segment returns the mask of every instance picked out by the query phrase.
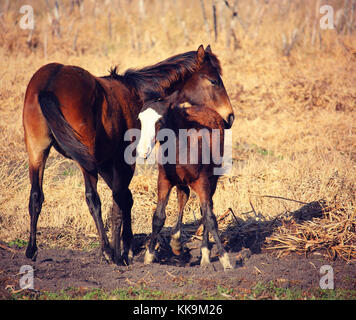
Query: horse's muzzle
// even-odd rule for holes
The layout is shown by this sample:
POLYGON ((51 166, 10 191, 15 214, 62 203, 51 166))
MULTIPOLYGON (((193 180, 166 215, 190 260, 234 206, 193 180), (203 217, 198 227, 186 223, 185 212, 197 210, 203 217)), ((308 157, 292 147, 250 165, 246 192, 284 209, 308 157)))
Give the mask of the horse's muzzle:
POLYGON ((228 129, 230 129, 232 126, 235 119, 235 117, 233 113, 231 113, 227 118, 227 120, 224 120, 225 127, 228 129))

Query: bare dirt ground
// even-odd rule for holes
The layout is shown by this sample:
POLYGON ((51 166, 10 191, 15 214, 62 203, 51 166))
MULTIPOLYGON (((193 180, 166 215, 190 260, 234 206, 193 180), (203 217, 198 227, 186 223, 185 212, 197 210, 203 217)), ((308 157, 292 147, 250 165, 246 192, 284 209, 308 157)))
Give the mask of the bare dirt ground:
POLYGON ((41 291, 58 292, 64 289, 73 288, 114 290, 118 288, 138 288, 143 287, 183 297, 189 295, 196 298, 202 298, 207 295, 216 293, 218 287, 237 292, 247 290, 253 287, 258 283, 273 283, 277 286, 285 289, 289 288, 306 290, 319 288, 320 275, 320 267, 325 264, 333 266, 335 289, 356 289, 356 269, 354 264, 348 264, 341 260, 330 261, 320 252, 314 252, 307 257, 293 254, 281 258, 263 249, 254 251, 247 248, 235 251, 242 244, 230 242, 230 248, 229 257, 235 269, 224 272, 216 254, 214 245, 211 254, 212 265, 207 268, 199 267, 200 245, 200 240, 193 240, 186 244, 185 253, 181 259, 174 258, 166 245, 167 241, 166 237, 161 237, 161 244, 158 256, 161 262, 148 265, 143 265, 144 246, 146 235, 135 235, 136 250, 133 264, 129 266, 117 266, 106 262, 100 257, 98 248, 89 251, 52 248, 40 248, 35 262, 26 258, 23 250, 16 250, 0 249, 0 298, 5 299, 10 297, 9 292, 15 292, 19 289, 20 269, 21 265, 31 265, 34 269, 34 290, 41 291))

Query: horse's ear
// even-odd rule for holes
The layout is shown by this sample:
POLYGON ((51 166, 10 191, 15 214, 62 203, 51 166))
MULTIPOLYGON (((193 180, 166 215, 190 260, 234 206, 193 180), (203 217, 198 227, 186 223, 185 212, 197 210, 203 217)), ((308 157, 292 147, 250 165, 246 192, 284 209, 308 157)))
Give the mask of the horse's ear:
POLYGON ((205 52, 207 52, 205 53, 212 54, 212 52, 210 44, 206 47, 205 52))
POLYGON ((205 51, 203 45, 200 45, 198 49, 196 55, 197 53, 197 59, 199 63, 202 63, 204 61, 205 55, 205 51))

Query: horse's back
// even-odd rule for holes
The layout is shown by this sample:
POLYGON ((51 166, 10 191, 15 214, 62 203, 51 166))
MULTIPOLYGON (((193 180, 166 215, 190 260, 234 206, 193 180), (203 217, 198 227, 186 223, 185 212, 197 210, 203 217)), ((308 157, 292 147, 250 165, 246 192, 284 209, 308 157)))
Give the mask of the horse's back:
POLYGON ((87 71, 79 67, 73 66, 68 66, 57 63, 51 63, 42 67, 34 74, 29 83, 26 91, 23 115, 23 122, 25 130, 25 137, 32 134, 38 140, 43 139, 49 135, 49 130, 38 100, 41 93, 45 92, 49 92, 55 96, 58 101, 58 106, 65 119, 74 130, 82 138, 82 142, 93 150, 95 135, 95 111, 93 107, 98 96, 97 83, 96 78, 87 71))
POLYGON ((87 71, 79 67, 60 64, 58 63, 51 63, 41 67, 32 77, 27 87, 25 99, 25 107, 26 109, 28 104, 37 104, 38 95, 42 91, 54 92, 60 102, 62 111, 65 113, 67 108, 78 107, 82 104, 88 104, 90 103, 96 87, 96 78, 87 71))

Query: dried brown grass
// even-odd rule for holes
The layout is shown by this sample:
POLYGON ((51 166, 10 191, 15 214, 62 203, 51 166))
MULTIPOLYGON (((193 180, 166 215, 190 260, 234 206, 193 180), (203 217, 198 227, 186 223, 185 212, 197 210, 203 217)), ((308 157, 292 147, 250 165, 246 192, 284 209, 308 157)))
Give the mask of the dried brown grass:
MULTIPOLYGON (((333 31, 322 31, 322 43, 311 46, 310 41, 313 25, 313 2, 292 1, 292 7, 287 11, 286 1, 255 2, 243 2, 239 5, 240 15, 249 25, 247 32, 238 24, 235 31, 241 48, 234 50, 225 46, 225 29, 219 29, 219 39, 216 44, 206 33, 203 25, 199 2, 181 1, 176 5, 155 1, 146 11, 146 18, 139 17, 135 0, 131 6, 123 0, 118 8, 116 0, 100 6, 87 1, 83 16, 77 7, 70 16, 68 1, 64 1, 61 17, 61 38, 56 37, 49 22, 44 2, 28 1, 39 12, 36 16, 36 26, 31 43, 27 45, 28 31, 19 30, 17 12, 21 1, 12 1, 9 12, 1 17, 0 46, 0 212, 0 240, 27 239, 29 230, 28 197, 30 189, 27 170, 27 156, 24 148, 21 118, 25 88, 33 73, 42 65, 51 61, 80 65, 96 75, 105 75, 110 66, 119 65, 119 70, 152 64, 173 54, 197 48, 200 43, 210 43, 222 62, 225 83, 236 113, 236 121, 233 127, 234 163, 231 175, 221 179, 214 200, 217 217, 232 208, 241 225, 235 227, 242 232, 249 232, 249 226, 257 229, 260 222, 271 222, 272 230, 267 246, 280 248, 281 253, 293 251, 300 253, 324 248, 332 255, 336 254, 349 261, 355 258, 355 247, 356 115, 356 61, 351 48, 356 48, 355 32, 351 35, 337 34, 333 31), (297 222, 286 215, 301 209, 302 203, 311 203, 322 199, 328 209, 321 218, 297 222), (282 35, 291 33, 297 27, 301 32, 288 58, 283 56, 282 35), (108 31, 108 16, 111 11, 112 34, 110 39, 108 31), (190 35, 186 39, 181 20, 190 35), (290 201, 265 195, 281 197, 300 201, 290 201), (47 37, 47 49, 44 53, 44 38, 47 37), (281 224, 272 224, 277 219, 281 224)), ((96 230, 84 201, 84 187, 80 171, 69 161, 52 151, 46 167, 44 183, 45 201, 39 221, 40 242, 52 246, 85 246, 85 235, 95 238, 96 230)), ((156 203, 156 171, 149 167, 140 166, 131 184, 134 198, 133 227, 135 233, 150 233, 151 219, 156 203)), ((105 223, 108 228, 111 199, 110 191, 100 179, 99 186, 105 223)), ((187 205, 184 222, 190 222, 199 217, 198 199, 193 195, 187 205)), ((167 226, 172 225, 178 211, 174 193, 167 208, 167 226)), ((233 226, 236 222, 231 215, 222 221, 221 227, 233 226)))
POLYGON ((282 220, 282 225, 277 228, 272 236, 266 238, 267 249, 274 250, 278 249, 278 254, 281 255, 291 252, 295 252, 299 254, 308 254, 315 251, 325 251, 330 259, 334 259, 338 256, 348 262, 356 260, 356 241, 355 237, 356 226, 355 211, 336 208, 330 208, 324 207, 322 213, 322 217, 316 218, 302 223, 298 222, 292 218, 282 220))

